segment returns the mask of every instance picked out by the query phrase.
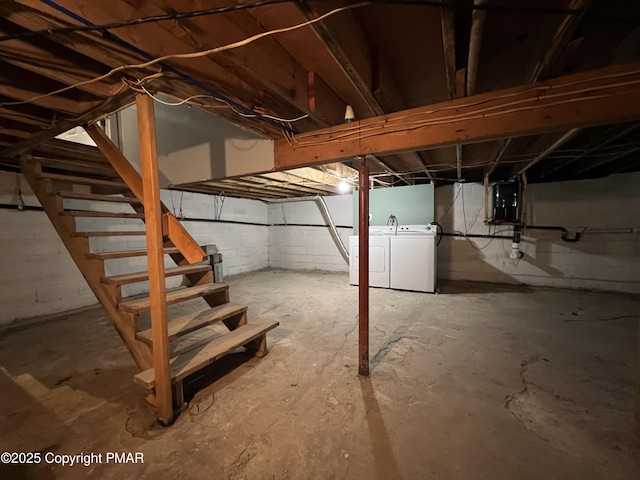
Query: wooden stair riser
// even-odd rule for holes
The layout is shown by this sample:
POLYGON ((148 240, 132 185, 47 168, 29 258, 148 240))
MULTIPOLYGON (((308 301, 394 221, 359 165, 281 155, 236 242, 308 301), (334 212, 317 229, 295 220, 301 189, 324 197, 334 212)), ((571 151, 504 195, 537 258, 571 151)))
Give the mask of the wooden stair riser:
POLYGON ((246 353, 258 358, 262 358, 267 355, 268 351, 267 346, 267 340, 266 334, 257 338, 249 343, 245 345, 246 353))
MULTIPOLYGON (((117 285, 124 285, 146 281, 148 281, 148 272, 138 272, 134 273, 112 276, 103 278, 102 283, 117 285)), ((206 273, 212 269, 209 265, 190 265, 182 267, 173 267, 165 268, 165 277, 168 278, 174 276, 191 274, 192 275, 206 275, 206 273)))
POLYGON ((222 304, 229 303, 230 299, 228 287, 226 289, 207 295, 203 295, 202 298, 206 301, 209 306, 214 307, 222 304))
POLYGON ((47 173, 41 173, 38 178, 49 179, 54 182, 52 186, 54 190, 60 190, 66 187, 70 184, 75 185, 83 185, 105 187, 119 192, 129 190, 126 184, 122 182, 109 180, 90 178, 92 177, 83 177, 59 174, 47 173))
POLYGON ((119 203, 134 205, 140 204, 141 202, 135 198, 123 196, 118 196, 102 195, 90 193, 67 191, 59 191, 61 192, 52 193, 52 195, 59 195, 64 199, 83 200, 96 202, 119 203))
POLYGON ((62 209, 60 213, 66 216, 75 217, 100 218, 110 218, 133 219, 144 219, 144 215, 137 213, 124 213, 108 212, 85 210, 66 210, 62 209))
MULTIPOLYGON (((146 257, 146 250, 138 249, 137 250, 121 251, 98 252, 86 253, 87 258, 92 258, 104 260, 120 259, 124 258, 139 257, 146 257)), ((173 253, 178 250, 175 248, 170 249, 165 249, 165 254, 169 254, 173 253)))

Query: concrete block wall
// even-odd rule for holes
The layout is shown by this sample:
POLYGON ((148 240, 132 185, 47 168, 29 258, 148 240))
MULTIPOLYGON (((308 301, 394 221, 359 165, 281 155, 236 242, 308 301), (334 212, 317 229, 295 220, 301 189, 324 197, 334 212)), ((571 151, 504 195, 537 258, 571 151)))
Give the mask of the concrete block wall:
POLYGON ((162 191, 162 200, 170 209, 175 205, 176 214, 180 214, 180 203, 182 198, 182 213, 185 219, 182 223, 200 245, 216 244, 223 257, 223 275, 232 275, 268 267, 268 246, 267 205, 259 201, 234 198, 226 198, 223 203, 220 197, 195 193, 170 191, 162 191), (206 222, 217 218, 218 211, 220 221, 237 222, 244 222, 249 224, 220 223, 206 222))
MULTIPOLYGON (((343 258, 330 233, 329 229, 324 227, 325 222, 316 203, 311 201, 288 203, 276 203, 268 205, 269 233, 269 266, 277 268, 311 270, 348 271, 348 265, 343 258)), ((353 212, 351 195, 325 197, 325 202, 344 244, 348 247, 348 237, 353 234, 352 222, 353 212)))
MULTIPOLYGON (((0 209, 0 291, 0 324, 5 324, 17 319, 49 314, 78 308, 95 303, 96 300, 44 212, 31 210, 24 211, 0 209)), ((14 205, 18 202, 16 191, 19 186, 25 204, 29 206, 39 206, 26 181, 16 173, 0 172, 0 203, 14 205)))
MULTIPOLYGON (((562 242, 560 232, 526 229, 520 247, 524 254, 523 258, 516 260, 508 258, 512 240, 444 237, 438 249, 438 279, 464 280, 571 288, 578 288, 640 293, 640 234, 585 233, 580 241, 575 243, 562 242)), ((613 176, 602 179, 528 185, 525 199, 527 225, 563 226, 572 233, 581 227, 605 229, 626 229, 640 227, 640 173, 613 176)), ((504 231, 507 235, 513 231, 507 227, 489 227, 484 225, 484 186, 479 184, 458 184, 436 188, 436 216, 447 232, 490 233, 504 231)))
MULTIPOLYGON (((95 304, 96 300, 44 212, 35 210, 20 211, 0 208, 0 284, 0 325, 19 319, 61 312, 95 304)), ((162 198, 167 207, 172 208, 171 198, 178 214, 182 203, 182 212, 185 217, 198 220, 184 221, 184 225, 200 244, 216 244, 223 255, 223 273, 229 275, 268 267, 268 246, 267 205, 258 201, 227 198, 221 206, 221 199, 207 195, 162 191, 162 198), (222 220, 255 223, 259 225, 248 225, 205 221, 218 218, 222 220)), ((16 189, 19 185, 25 205, 40 207, 38 202, 24 179, 16 173, 0 172, 0 204, 17 205, 16 189)), ((78 218, 77 227, 82 231, 144 229, 143 223, 135 219, 78 218)), ((145 236, 123 236, 119 237, 95 237, 91 239, 91 251, 113 251, 145 248, 145 236)), ((147 270, 147 263, 144 257, 105 261, 106 274, 111 275, 147 270)), ((128 205, 96 203, 90 205, 86 202, 65 200, 65 207, 111 211, 133 212, 128 205)), ((124 286, 123 296, 147 292, 149 287, 145 282, 124 286)), ((175 287, 181 283, 181 277, 168 277, 167 288, 175 287)), ((175 266, 166 256, 165 267, 175 266)))

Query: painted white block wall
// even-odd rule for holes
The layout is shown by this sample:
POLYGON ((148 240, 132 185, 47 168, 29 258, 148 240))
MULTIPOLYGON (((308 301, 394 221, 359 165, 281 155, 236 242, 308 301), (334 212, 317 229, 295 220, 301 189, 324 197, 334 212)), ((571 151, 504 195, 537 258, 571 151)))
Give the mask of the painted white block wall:
MULTIPOLYGON (((333 239, 328 228, 322 227, 325 222, 316 203, 311 201, 287 203, 273 203, 268 205, 269 233, 269 266, 274 268, 310 270, 348 271, 348 267, 333 239)), ((325 197, 325 202, 344 244, 348 246, 348 237, 353 234, 352 221, 353 216, 352 195, 345 195, 325 197)))
MULTIPOLYGON (((95 304, 96 300, 44 212, 31 210, 23 211, 0 209, 0 285, 0 325, 19 319, 61 312, 95 304)), ((268 246, 267 205, 258 201, 227 198, 222 207, 220 220, 256 223, 261 225, 245 225, 202 221, 215 219, 220 200, 209 195, 185 193, 182 197, 182 213, 187 217, 201 221, 184 221, 184 225, 200 244, 216 244, 223 255, 223 273, 229 275, 268 267, 268 246)), ((26 205, 39 206, 26 181, 16 173, 0 172, 0 204, 17 204, 16 188, 19 186, 26 205)), ((96 237, 91 239, 91 251, 108 251, 146 248, 144 236, 96 237)), ((78 231, 140 229, 144 228, 139 220, 78 218, 78 231)), ((107 275, 147 270, 146 257, 106 261, 105 266, 107 275)), ((90 209, 108 211, 132 211, 128 205, 92 203, 90 209)), ((181 193, 162 191, 162 200, 171 209, 171 197, 178 213, 180 207, 181 193)), ((125 286, 122 293, 126 296, 149 291, 146 282, 125 286)), ((65 200, 66 208, 88 208, 87 202, 65 200)), ((167 278, 167 287, 179 286, 182 277, 167 278)), ((167 256, 165 266, 175 265, 167 256)))
MULTIPOLYGON (((40 211, 27 210, 23 211, 0 209, 0 300, 0 324, 6 324, 18 318, 24 318, 55 313, 78 308, 95 303, 95 298, 81 275, 45 214, 40 211)), ((16 190, 19 185, 25 205, 39 206, 26 181, 14 173, 0 172, 0 203, 16 205, 17 200, 16 190)))
POLYGON ((223 257, 223 275, 232 275, 268 267, 268 246, 267 205, 261 201, 233 198, 226 198, 223 203, 219 197, 187 192, 161 191, 162 202, 170 208, 175 206, 176 214, 180 214, 180 202, 182 198, 182 213, 186 219, 182 223, 200 245, 216 244, 223 257), (216 211, 221 211, 219 221, 254 223, 257 225, 206 222, 216 219, 216 211), (203 221, 192 220, 188 219, 198 219, 203 221))
MULTIPOLYGON (((521 284, 570 288, 579 288, 640 293, 640 234, 607 234, 585 233, 578 243, 562 242, 559 232, 528 229, 523 235, 521 247, 525 257, 512 261, 508 256, 511 240, 472 239, 444 237, 438 249, 438 278, 445 279, 521 284)), ((640 227, 640 173, 612 176, 603 179, 528 185, 526 197, 526 222, 530 225, 564 226, 572 233, 581 227, 608 229, 640 227)), ((484 225, 484 186, 479 184, 458 184, 436 188, 436 216, 447 232, 489 233, 489 227, 484 225)), ((506 227, 497 227, 497 231, 505 230, 508 235, 512 230, 506 227)))

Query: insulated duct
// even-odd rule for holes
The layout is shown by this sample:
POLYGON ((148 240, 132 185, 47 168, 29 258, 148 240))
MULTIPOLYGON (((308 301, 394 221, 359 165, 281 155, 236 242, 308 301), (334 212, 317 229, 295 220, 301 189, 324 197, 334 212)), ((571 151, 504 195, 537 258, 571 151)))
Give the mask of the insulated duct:
POLYGON ((325 221, 325 225, 329 228, 331 235, 343 258, 349 264, 349 253, 340 236, 334 223, 325 201, 323 197, 319 195, 303 197, 297 197, 282 199, 272 199, 264 200, 265 202, 270 204, 300 202, 311 201, 317 205, 325 221))

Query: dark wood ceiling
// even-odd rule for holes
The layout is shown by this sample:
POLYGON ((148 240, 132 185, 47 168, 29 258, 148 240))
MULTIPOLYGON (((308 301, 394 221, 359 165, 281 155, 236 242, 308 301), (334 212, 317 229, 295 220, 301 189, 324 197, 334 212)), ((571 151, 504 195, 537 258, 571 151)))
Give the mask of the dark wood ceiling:
MULTIPOLYGON (((73 164, 77 156, 66 155, 57 142, 45 142, 71 127, 95 121, 131 103, 140 88, 182 99, 192 96, 191 104, 273 139, 342 124, 346 105, 351 105, 358 120, 411 108, 550 79, 571 73, 632 62, 640 58, 640 3, 635 0, 474 0, 348 2, 344 1, 120 0, 101 2, 86 0, 22 0, 0 3, 0 158, 4 169, 16 165, 18 156, 29 150, 73 164), (121 67, 146 63, 168 55, 194 53, 239 42, 259 34, 304 23, 329 13, 328 17, 307 26, 263 37, 239 47, 192 58, 169 58, 141 67, 121 67), (307 115, 297 122, 283 122, 276 119, 291 119, 307 115), (176 15, 200 11, 198 15, 176 15)), ((529 182, 572 180, 640 170, 640 124, 625 122, 522 137, 463 144, 423 151, 373 157, 373 173, 378 185, 401 185, 428 182, 502 180, 525 172, 529 182)), ((235 195, 253 198, 336 192, 340 177, 353 177, 353 164, 346 162, 323 168, 298 169, 297 174, 275 173, 241 180, 213 182, 190 186, 195 190, 216 193, 226 188, 235 195)))

